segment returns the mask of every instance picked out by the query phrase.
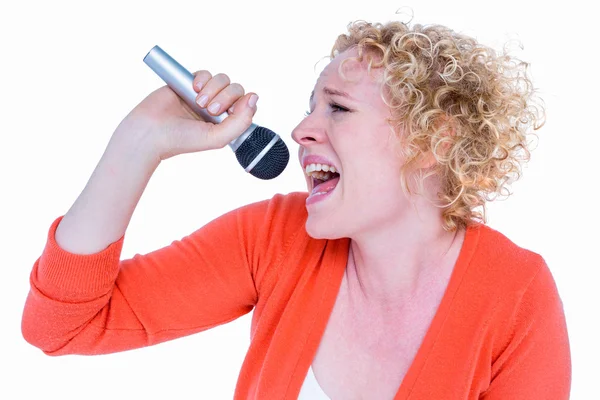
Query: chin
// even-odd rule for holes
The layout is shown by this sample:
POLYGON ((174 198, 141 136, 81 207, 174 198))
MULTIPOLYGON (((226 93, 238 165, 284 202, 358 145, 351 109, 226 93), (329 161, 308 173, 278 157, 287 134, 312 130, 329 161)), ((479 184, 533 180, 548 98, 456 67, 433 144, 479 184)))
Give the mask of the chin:
POLYGON ((333 240, 348 237, 344 232, 340 224, 334 222, 330 220, 326 220, 321 218, 317 218, 309 215, 306 222, 305 227, 307 233, 311 238, 316 239, 326 239, 333 240))

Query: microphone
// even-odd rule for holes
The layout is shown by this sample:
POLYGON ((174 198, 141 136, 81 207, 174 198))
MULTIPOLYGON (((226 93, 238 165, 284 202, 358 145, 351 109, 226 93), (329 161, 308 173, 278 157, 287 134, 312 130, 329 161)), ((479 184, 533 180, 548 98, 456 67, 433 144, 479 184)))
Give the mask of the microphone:
MULTIPOLYGON (((229 143, 230 148, 234 151, 237 159, 245 171, 260 179, 268 180, 277 177, 286 167, 289 160, 289 151, 283 140, 271 130, 252 123, 249 128, 238 137, 229 143)), ((154 46, 148 53, 143 60, 157 75, 199 115, 206 121, 217 124, 221 122, 229 115, 226 111, 217 116, 210 115, 205 109, 200 107, 195 101, 197 94, 193 87, 194 76, 158 46, 154 46)))

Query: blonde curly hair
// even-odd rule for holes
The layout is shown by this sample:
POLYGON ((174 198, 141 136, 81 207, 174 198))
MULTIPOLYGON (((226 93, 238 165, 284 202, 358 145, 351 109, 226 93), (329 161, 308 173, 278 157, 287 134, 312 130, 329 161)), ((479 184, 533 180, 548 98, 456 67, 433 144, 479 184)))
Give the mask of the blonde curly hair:
POLYGON ((330 59, 351 48, 358 49, 358 57, 345 60, 341 64, 352 59, 362 62, 366 54, 369 68, 383 67, 382 97, 391 108, 392 116, 388 121, 402 141, 400 152, 406 162, 399 173, 405 193, 413 193, 407 179, 410 175, 421 190, 425 178, 434 175, 440 177, 441 187, 437 206, 443 208, 443 228, 448 231, 486 221, 485 203, 502 195, 509 196, 508 185, 520 178, 522 165, 529 160, 531 150, 526 140, 531 130, 537 130, 543 125, 545 115, 543 103, 537 96, 527 72, 528 64, 507 54, 506 47, 502 54, 478 43, 475 39, 455 32, 441 25, 415 25, 411 27, 401 22, 373 23, 360 20, 348 24, 348 33, 338 37, 331 51, 330 59), (433 155, 436 163, 425 170, 419 167, 425 154, 433 155))

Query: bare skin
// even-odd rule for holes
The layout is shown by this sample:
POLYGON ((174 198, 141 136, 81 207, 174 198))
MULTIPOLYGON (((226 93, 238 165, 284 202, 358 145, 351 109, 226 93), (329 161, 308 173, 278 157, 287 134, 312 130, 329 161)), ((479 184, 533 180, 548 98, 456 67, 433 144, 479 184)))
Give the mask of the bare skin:
POLYGON ((448 250, 446 261, 422 275, 420 284, 412 296, 397 302, 371 302, 365 296, 353 259, 352 252, 350 252, 346 271, 334 307, 312 365, 315 376, 320 385, 331 399, 393 399, 416 354, 438 308, 444 293, 464 239, 464 231, 459 231, 448 250))
MULTIPOLYGON (((407 198, 400 188, 397 172, 403 161, 396 155, 388 127, 384 121, 390 111, 380 97, 378 82, 364 74, 364 66, 355 66, 348 72, 358 74, 358 84, 344 83, 337 74, 338 61, 349 55, 339 55, 324 71, 317 83, 311 104, 312 114, 299 124, 292 136, 300 145, 300 157, 310 154, 324 156, 336 164, 341 174, 340 182, 328 200, 311 205, 308 209, 307 231, 312 237, 331 238, 350 237, 351 243, 346 273, 335 305, 313 364, 318 381, 333 399, 392 398, 406 373, 438 307, 462 244, 464 232, 446 232, 441 228, 441 210, 433 206, 422 196, 407 198), (354 101, 325 94, 324 87, 347 91, 354 101), (352 111, 339 113, 330 106, 333 100, 346 106, 352 111)), ((199 100, 206 94, 205 107, 218 102, 221 108, 211 113, 217 115, 228 109, 232 115, 219 125, 202 122, 166 87, 156 90, 131 111, 116 129, 101 160, 81 194, 58 226, 55 238, 61 247, 75 254, 93 254, 105 248, 124 234, 133 212, 150 178, 162 160, 184 153, 199 152, 223 147, 248 127, 256 110, 256 104, 240 85, 231 83, 226 75, 197 71, 194 81, 199 100)), ((433 197, 438 188, 434 179, 426 182, 427 196, 433 197)), ((309 192, 313 181, 307 179, 309 192)))
MULTIPOLYGON (((317 81, 310 103, 310 114, 297 126, 292 135, 300 147, 299 153, 300 163, 306 156, 318 156, 328 160, 340 173, 339 182, 331 194, 316 202, 307 202, 307 231, 312 237, 332 239, 346 237, 351 239, 347 268, 338 297, 312 365, 316 378, 325 392, 333 399, 393 399, 417 352, 443 297, 464 239, 464 229, 449 233, 442 228, 442 209, 430 203, 440 189, 435 177, 428 178, 424 184, 425 194, 407 196, 402 190, 398 172, 404 161, 395 150, 400 141, 385 121, 391 111, 382 98, 378 70, 368 74, 366 63, 348 62, 344 71, 349 80, 343 80, 338 70, 341 61, 357 55, 355 50, 350 49, 339 55, 326 67, 317 81)), ((307 175, 308 192, 313 190, 313 179, 307 175)), ((433 159, 424 155, 423 169, 433 159)))
POLYGON ((167 85, 157 89, 140 102, 121 122, 111 137, 103 155, 83 190, 60 223, 56 232, 57 243, 64 249, 75 254, 92 254, 102 250, 124 235, 136 207, 151 177, 162 161, 180 154, 204 151, 223 147, 249 127, 256 110, 256 102, 250 101, 255 93, 246 93, 239 83, 230 83, 229 77, 224 74, 213 75, 203 69, 194 74, 193 88, 198 92, 197 101, 203 96, 207 96, 206 108, 218 102, 220 108, 208 111, 214 116, 233 107, 233 113, 221 123, 216 125, 202 121, 167 85))

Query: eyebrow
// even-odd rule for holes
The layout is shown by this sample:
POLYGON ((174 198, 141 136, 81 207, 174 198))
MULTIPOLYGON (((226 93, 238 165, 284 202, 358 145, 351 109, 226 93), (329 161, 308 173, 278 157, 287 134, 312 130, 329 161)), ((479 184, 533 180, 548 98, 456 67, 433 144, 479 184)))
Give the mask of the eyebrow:
MULTIPOLYGON (((338 96, 347 98, 354 101, 355 99, 347 93, 345 92, 330 88, 326 87, 322 89, 324 93, 331 96, 338 96)), ((314 97, 314 90, 313 90, 310 95, 309 102, 313 102, 312 101, 314 97)))

